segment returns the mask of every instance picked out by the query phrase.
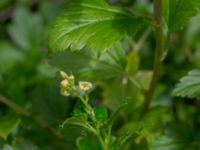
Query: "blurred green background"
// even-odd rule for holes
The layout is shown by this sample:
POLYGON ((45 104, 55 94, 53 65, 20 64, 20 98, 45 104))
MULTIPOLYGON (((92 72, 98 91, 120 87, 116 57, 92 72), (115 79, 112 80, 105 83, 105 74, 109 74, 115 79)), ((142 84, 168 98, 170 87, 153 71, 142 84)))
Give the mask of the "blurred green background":
MULTIPOLYGON (((59 92, 59 82, 58 71, 61 69, 74 74, 78 80, 86 79, 95 83, 95 88, 91 94, 92 104, 97 105, 105 105, 111 112, 117 108, 125 100, 129 103, 128 107, 121 112, 119 117, 113 130, 113 135, 119 135, 127 131, 136 126, 138 113, 140 110, 143 99, 143 94, 138 90, 134 81, 137 80, 146 88, 149 82, 151 75, 151 70, 154 58, 155 41, 153 32, 148 25, 144 26, 137 34, 135 38, 127 37, 117 45, 103 54, 100 59, 94 58, 90 51, 86 49, 80 52, 48 53, 48 36, 49 30, 53 25, 55 18, 64 8, 68 1, 66 0, 1 0, 0 3, 0 149, 5 150, 76 150, 76 140, 78 136, 87 134, 83 129, 73 126, 68 126, 62 129, 58 126, 68 117, 71 116, 78 103, 77 99, 72 97, 68 98, 62 97, 59 92), (140 49, 131 54, 127 53, 132 49, 136 48, 136 44, 145 34, 148 34, 145 42, 142 43, 140 49), (123 76, 123 70, 128 70, 129 74, 134 78, 128 79, 123 76)), ((173 98, 171 95, 172 90, 181 77, 187 74, 188 71, 195 69, 200 69, 200 13, 197 16, 193 17, 184 29, 176 33, 171 34, 171 39, 162 68, 161 78, 157 88, 149 115, 144 123, 144 127, 137 136, 137 133, 129 146, 129 150, 144 150, 148 149, 157 150, 198 150, 200 147, 200 102, 196 99, 189 99, 173 98)), ((111 3, 126 7, 131 11, 146 15, 152 14, 152 0, 110 0, 111 3)))

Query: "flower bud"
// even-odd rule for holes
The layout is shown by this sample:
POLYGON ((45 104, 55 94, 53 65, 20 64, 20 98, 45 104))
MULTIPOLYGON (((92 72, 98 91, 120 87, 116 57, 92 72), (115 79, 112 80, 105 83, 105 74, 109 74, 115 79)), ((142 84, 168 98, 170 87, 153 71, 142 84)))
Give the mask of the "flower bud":
POLYGON ((76 78, 72 75, 71 75, 67 78, 71 81, 74 81, 75 79, 76 78))
POLYGON ((69 86, 69 82, 66 78, 65 80, 61 81, 60 86, 61 84, 61 88, 67 88, 69 86))
POLYGON ((61 95, 65 96, 69 96, 70 94, 66 89, 62 89, 62 87, 60 91, 61 95))
POLYGON ((64 71, 60 71, 60 75, 62 78, 67 79, 68 77, 68 76, 64 71))

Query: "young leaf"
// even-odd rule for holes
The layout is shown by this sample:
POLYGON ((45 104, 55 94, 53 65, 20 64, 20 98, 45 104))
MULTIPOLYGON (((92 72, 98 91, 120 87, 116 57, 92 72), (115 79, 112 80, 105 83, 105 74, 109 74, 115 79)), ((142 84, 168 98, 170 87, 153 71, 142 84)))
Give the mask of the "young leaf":
POLYGON ((169 14, 168 27, 170 31, 176 31, 182 28, 187 22, 190 18, 198 13, 198 9, 200 8, 200 0, 170 0, 170 10, 169 14))
POLYGON ((86 46, 98 52, 103 51, 112 46, 116 42, 123 38, 124 35, 127 34, 133 35, 140 27, 143 23, 143 19, 135 16, 129 12, 118 7, 111 6, 103 0, 73 0, 73 1, 66 10, 66 12, 61 16, 57 18, 54 28, 53 28, 49 38, 49 46, 51 50, 55 52, 67 50, 69 48, 72 50, 79 50, 86 46))
POLYGON ((61 126, 62 127, 63 127, 67 124, 69 124, 79 126, 89 130, 89 131, 93 132, 92 128, 91 127, 88 123, 86 119, 87 119, 86 116, 82 115, 81 116, 71 117, 72 118, 67 118, 61 126))
POLYGON ((173 95, 176 96, 192 98, 200 98, 200 70, 192 70, 194 71, 190 71, 187 76, 183 77, 180 81, 181 82, 177 84, 175 90, 174 88, 173 95))
POLYGON ((77 143, 78 149, 79 150, 100 150, 102 149, 100 144, 96 137, 95 137, 92 135, 85 135, 87 136, 77 138, 76 145, 77 143))
POLYGON ((20 122, 20 119, 17 117, 9 114, 5 116, 1 116, 0 119, 0 137, 1 137, 6 140, 8 135, 10 134, 13 129, 17 127, 20 122))

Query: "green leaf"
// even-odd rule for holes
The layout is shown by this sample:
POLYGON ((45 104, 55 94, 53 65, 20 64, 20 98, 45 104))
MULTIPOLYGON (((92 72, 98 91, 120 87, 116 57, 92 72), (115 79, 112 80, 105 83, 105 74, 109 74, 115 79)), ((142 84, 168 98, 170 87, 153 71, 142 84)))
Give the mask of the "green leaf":
POLYGON ((163 135, 161 136, 154 141, 150 146, 150 150, 162 150, 160 149, 165 150, 177 150, 177 143, 174 142, 172 138, 165 135, 163 135))
POLYGON ((174 121, 174 122, 167 123, 167 128, 164 130, 166 131, 165 134, 161 134, 150 146, 150 150, 194 150, 199 149, 200 140, 200 136, 199 132, 195 132, 199 130, 199 129, 198 125, 191 124, 191 121, 185 122, 178 122, 174 121))
POLYGON ((52 66, 46 63, 43 63, 38 66, 38 70, 42 76, 43 75, 44 77, 51 78, 52 78, 56 76, 58 71, 59 71, 58 68, 52 66))
MULTIPOLYGON (((120 107, 121 104, 124 103, 124 99, 127 103, 126 109, 121 109, 120 116, 121 117, 123 117, 123 119, 128 121, 128 120, 132 119, 129 117, 136 117, 135 115, 139 114, 138 113, 138 111, 142 104, 143 96, 143 92, 134 84, 133 84, 131 80, 130 80, 126 77, 120 78, 122 77, 118 77, 103 84, 103 90, 104 88, 103 94, 104 100, 104 104, 112 111, 116 110, 116 108, 120 107)), ((116 120, 117 123, 120 120, 116 120)))
POLYGON ((66 52, 50 54, 49 56, 50 62, 53 65, 67 72, 72 72, 77 78, 77 76, 84 79, 96 79, 94 80, 101 79, 107 79, 118 76, 121 74, 123 74, 126 63, 126 56, 124 51, 120 43, 117 43, 105 53, 104 53, 98 58, 95 57, 94 53, 91 51, 86 50, 74 52, 66 51, 66 52))
POLYGON ((182 78, 181 77, 180 83, 177 84, 175 90, 174 88, 173 95, 176 96, 192 98, 200 98, 200 70, 192 70, 194 71, 190 71, 187 76, 186 76, 182 78))
POLYGON ((121 110, 128 105, 127 104, 126 102, 122 104, 111 114, 111 115, 108 122, 108 125, 111 126, 115 123, 114 122, 119 115, 121 110))
POLYGON ((95 107, 94 106, 93 111, 95 115, 95 117, 99 124, 100 123, 102 125, 106 123, 107 122, 108 114, 107 109, 104 107, 95 107))
POLYGON ((62 127, 63 127, 68 124, 79 126, 84 128, 91 132, 95 132, 94 131, 93 129, 87 121, 87 117, 84 115, 80 115, 82 116, 74 116, 70 118, 67 118, 61 126, 62 127))
POLYGON ((129 12, 118 7, 111 6, 103 0, 73 0, 73 1, 66 10, 64 14, 57 18, 55 25, 50 34, 49 43, 50 50, 55 52, 67 50, 69 48, 72 50, 79 50, 86 46, 90 48, 96 52, 104 51, 110 47, 116 42, 122 39, 126 33, 132 35, 140 28, 143 23, 143 19, 135 16, 129 12))
POLYGON ((38 47, 38 46, 43 39, 43 37, 41 33, 43 33, 42 19, 40 15, 35 13, 36 14, 32 14, 28 9, 24 8, 17 8, 13 13, 13 17, 12 22, 8 27, 8 32, 12 39, 15 43, 17 45, 22 49, 26 50, 31 48, 34 47, 38 47))
POLYGON ((158 136, 156 135, 159 134, 159 126, 160 118, 166 113, 167 109, 167 107, 163 107, 158 106, 151 108, 148 113, 142 120, 135 120, 127 123, 123 125, 119 131, 119 135, 123 137, 125 134, 130 135, 130 139, 135 133, 137 136, 135 136, 135 142, 138 143, 142 142, 143 137, 144 138, 148 141, 153 141, 154 138, 158 136))
POLYGON ((21 60, 22 60, 23 56, 23 53, 19 50, 17 49, 7 42, 2 42, 1 40, 0 45, 0 72, 3 72, 8 70, 13 67, 14 67, 15 64, 21 60))
POLYGON ((190 18, 198 13, 198 9, 200 8, 200 0, 171 0, 169 1, 170 9, 169 14, 168 27, 170 31, 175 31, 179 30, 184 27, 187 22, 188 22, 190 18))
POLYGON ((152 71, 142 70, 138 71, 131 79, 132 79, 132 82, 137 81, 137 82, 141 88, 147 90, 149 86, 152 76, 152 71))
POLYGON ((0 116, 0 137, 1 137, 6 140, 8 135, 12 132, 12 130, 18 126, 20 122, 20 118, 17 117, 10 114, 8 114, 4 116, 0 116))
POLYGON ((2 149, 3 150, 17 150, 15 148, 7 144, 5 144, 2 149))
POLYGON ((77 142, 78 150, 102 150, 101 146, 99 142, 95 136, 93 135, 86 135, 88 136, 80 137, 78 138, 76 144, 77 142))
POLYGON ((117 150, 127 149, 124 147, 127 147, 129 141, 130 142, 132 140, 135 133, 136 132, 130 132, 124 135, 125 136, 120 137, 118 144, 116 147, 117 147, 117 150))
POLYGON ((137 51, 135 50, 133 50, 128 54, 127 59, 126 72, 130 75, 132 75, 136 72, 139 67, 139 63, 140 59, 137 51))

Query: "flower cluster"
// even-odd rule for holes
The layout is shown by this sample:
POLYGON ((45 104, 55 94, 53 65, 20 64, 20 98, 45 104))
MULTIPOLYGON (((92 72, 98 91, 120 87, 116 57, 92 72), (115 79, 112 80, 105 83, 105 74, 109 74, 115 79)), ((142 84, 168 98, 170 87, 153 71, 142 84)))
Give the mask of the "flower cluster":
POLYGON ((61 95, 66 96, 68 96, 75 91, 78 91, 79 89, 84 92, 85 92, 89 91, 92 87, 92 84, 90 82, 84 81, 80 81, 78 85, 78 89, 75 85, 75 77, 73 75, 69 75, 64 72, 65 71, 60 71, 60 75, 63 79, 60 83, 60 91, 61 95))
POLYGON ((70 75, 70 76, 65 73, 64 71, 60 71, 60 75, 63 79, 60 84, 60 91, 61 95, 65 96, 69 96, 71 92, 75 89, 75 85, 74 83, 75 79, 73 75, 70 75))

